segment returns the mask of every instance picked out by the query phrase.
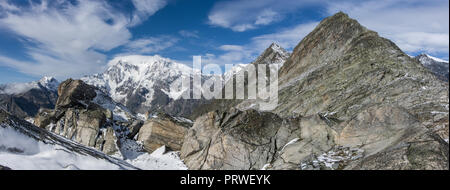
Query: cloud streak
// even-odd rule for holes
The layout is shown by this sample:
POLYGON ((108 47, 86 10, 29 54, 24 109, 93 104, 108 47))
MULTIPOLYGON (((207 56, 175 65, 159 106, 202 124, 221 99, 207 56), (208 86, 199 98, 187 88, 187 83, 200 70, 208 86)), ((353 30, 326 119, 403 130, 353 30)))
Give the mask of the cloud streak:
MULTIPOLYGON (((77 77, 99 71, 105 65, 107 56, 104 53, 122 45, 128 44, 132 36, 129 28, 147 18, 165 5, 163 1, 159 0, 145 1, 141 1, 134 6, 139 7, 131 18, 125 14, 115 10, 105 1, 93 1, 81 0, 77 3, 73 3, 66 1, 49 1, 44 0, 40 3, 33 3, 31 0, 29 6, 20 6, 4 1, 0 4, 2 13, 0 19, 0 28, 8 30, 26 40, 25 41, 26 54, 32 59, 29 61, 21 61, 0 55, 0 64, 15 68, 24 73, 36 76, 48 75, 52 75, 58 78, 69 77, 77 77)), ((135 4, 139 1, 133 1, 135 4)))
POLYGON ((129 43, 125 45, 125 49, 129 52, 134 54, 138 53, 139 54, 145 54, 158 52, 174 46, 179 40, 180 39, 169 36, 160 36, 158 37, 151 37, 138 39, 134 40, 129 43))
POLYGON ((304 0, 300 1, 298 0, 294 1, 290 0, 259 0, 256 2, 253 0, 235 0, 231 1, 222 1, 215 4, 208 16, 209 24, 230 29, 237 32, 242 32, 264 26, 269 25, 282 20, 286 14, 293 12, 300 8, 322 3, 320 0, 304 0))

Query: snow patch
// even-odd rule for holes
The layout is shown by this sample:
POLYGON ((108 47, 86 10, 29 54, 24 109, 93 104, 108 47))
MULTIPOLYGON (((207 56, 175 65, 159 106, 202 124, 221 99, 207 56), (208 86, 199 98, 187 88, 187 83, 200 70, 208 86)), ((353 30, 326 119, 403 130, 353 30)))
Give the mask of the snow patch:
POLYGON ((80 169, 91 170, 116 170, 121 169, 119 166, 105 160, 73 152, 59 145, 55 145, 47 144, 37 141, 10 128, 6 128, 0 127, 0 164, 16 170, 76 170, 80 169))

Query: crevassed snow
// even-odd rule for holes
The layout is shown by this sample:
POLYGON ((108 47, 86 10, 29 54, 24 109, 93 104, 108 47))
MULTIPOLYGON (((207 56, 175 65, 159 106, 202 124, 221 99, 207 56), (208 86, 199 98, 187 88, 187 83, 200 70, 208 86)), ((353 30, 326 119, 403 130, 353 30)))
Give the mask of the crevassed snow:
POLYGON ((39 141, 37 141, 10 128, 4 128, 0 127, 0 164, 16 170, 71 170, 75 169, 96 170, 116 170, 121 168, 117 165, 105 160, 73 152, 72 152, 61 146, 57 145, 46 144, 39 141))

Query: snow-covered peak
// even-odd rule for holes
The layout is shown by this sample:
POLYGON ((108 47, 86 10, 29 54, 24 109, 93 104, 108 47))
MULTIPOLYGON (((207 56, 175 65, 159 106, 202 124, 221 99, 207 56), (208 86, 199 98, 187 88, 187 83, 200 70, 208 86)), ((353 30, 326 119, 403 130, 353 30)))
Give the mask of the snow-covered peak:
POLYGON ((433 64, 433 60, 434 62, 449 63, 448 61, 438 58, 432 56, 427 54, 421 54, 416 57, 416 58, 422 63, 426 65, 427 64, 433 64))
POLYGON ((280 53, 278 54, 289 56, 289 52, 288 52, 283 48, 279 45, 276 43, 274 42, 268 47, 274 51, 280 53))
POLYGON ((57 91, 59 84, 60 84, 59 81, 54 78, 54 77, 45 76, 38 81, 41 85, 49 90, 53 91, 57 91))
POLYGON ((291 54, 279 45, 275 43, 272 43, 253 63, 256 64, 280 64, 280 67, 289 57, 290 55, 291 54))
POLYGON ((433 59, 435 61, 439 62, 450 63, 448 61, 438 58, 425 54, 428 58, 433 59))
POLYGON ((156 102, 162 103, 167 102, 161 94, 164 93, 174 100, 180 96, 170 93, 170 87, 173 82, 182 77, 192 77, 192 75, 201 75, 200 71, 195 71, 190 67, 167 58, 164 58, 158 55, 151 56, 133 55, 116 57, 108 63, 108 67, 104 73, 84 77, 82 80, 89 84, 97 87, 107 94, 115 101, 123 104, 129 107, 131 111, 138 113, 144 113, 150 109, 155 107, 156 102))
POLYGON ((116 67, 122 67, 127 66, 143 73, 144 73, 150 69, 155 69, 170 68, 182 73, 188 73, 192 72, 192 69, 184 64, 178 63, 168 58, 165 58, 158 55, 151 56, 135 55, 129 55, 127 56, 122 56, 116 57, 109 62, 108 65, 109 69, 116 67))
POLYGON ((44 77, 38 81, 34 81, 25 83, 12 83, 4 84, 0 85, 0 94, 11 94, 9 95, 16 94, 20 94, 28 91, 32 89, 37 89, 44 88, 47 90, 56 92, 58 87, 59 83, 57 80, 52 77, 44 77))

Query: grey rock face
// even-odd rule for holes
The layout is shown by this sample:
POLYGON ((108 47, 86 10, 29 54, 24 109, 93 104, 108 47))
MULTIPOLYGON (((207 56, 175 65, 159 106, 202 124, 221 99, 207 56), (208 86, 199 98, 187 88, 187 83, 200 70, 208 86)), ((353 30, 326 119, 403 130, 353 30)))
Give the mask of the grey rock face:
POLYGON ((259 112, 252 110, 240 111, 236 109, 232 109, 228 112, 221 113, 217 112, 210 112, 198 118, 185 137, 184 143, 181 150, 181 157, 190 169, 260 169, 267 164, 271 164, 273 169, 298 169, 301 161, 309 155, 316 152, 327 151, 334 145, 335 134, 319 116, 305 118, 295 117, 287 119, 283 119, 272 113, 266 112, 259 112))

